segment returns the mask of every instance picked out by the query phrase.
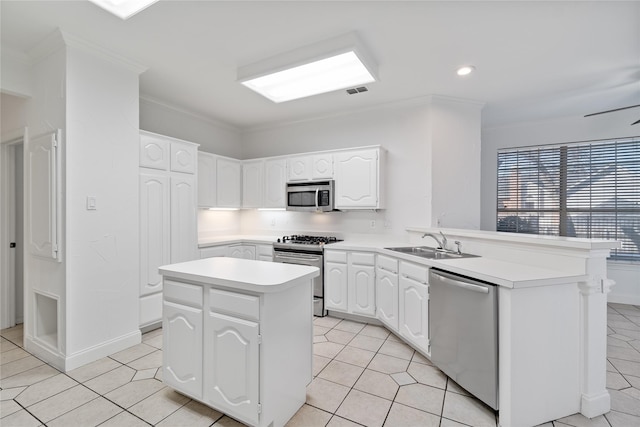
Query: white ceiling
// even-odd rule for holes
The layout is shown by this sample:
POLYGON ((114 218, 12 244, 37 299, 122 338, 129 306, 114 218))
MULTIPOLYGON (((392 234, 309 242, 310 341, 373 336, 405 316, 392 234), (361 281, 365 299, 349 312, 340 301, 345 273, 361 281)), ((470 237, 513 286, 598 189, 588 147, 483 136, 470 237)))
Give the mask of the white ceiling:
POLYGON ((87 1, 1 1, 1 41, 3 50, 26 52, 57 28, 149 67, 140 77, 140 95, 244 129, 335 114, 432 94, 450 96, 484 102, 483 127, 562 116, 579 115, 640 103, 640 1, 553 1, 549 2, 489 1, 372 1, 160 1, 125 22, 87 1), (349 96, 343 91, 275 105, 236 82, 236 68, 273 55, 355 30, 379 65, 379 82, 369 85, 369 92, 349 96), (456 77, 455 68, 465 64, 474 64, 478 72, 466 78, 456 77))

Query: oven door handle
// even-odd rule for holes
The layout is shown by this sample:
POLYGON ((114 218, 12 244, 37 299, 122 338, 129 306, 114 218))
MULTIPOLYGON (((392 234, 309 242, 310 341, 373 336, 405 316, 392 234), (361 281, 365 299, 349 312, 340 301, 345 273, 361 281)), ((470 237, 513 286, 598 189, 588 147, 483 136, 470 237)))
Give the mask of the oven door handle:
POLYGON ((287 261, 285 260, 298 261, 314 261, 319 262, 323 259, 321 256, 302 254, 297 254, 293 256, 289 254, 283 255, 279 253, 274 253, 274 260, 280 260, 287 261))

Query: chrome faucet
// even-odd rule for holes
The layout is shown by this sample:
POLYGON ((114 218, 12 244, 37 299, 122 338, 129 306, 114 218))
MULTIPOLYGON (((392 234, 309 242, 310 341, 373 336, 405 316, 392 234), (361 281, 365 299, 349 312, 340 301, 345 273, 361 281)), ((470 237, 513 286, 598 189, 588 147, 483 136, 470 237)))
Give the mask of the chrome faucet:
POLYGON ((438 237, 438 235, 433 233, 427 232, 421 237, 423 238, 429 236, 433 238, 438 244, 438 249, 448 250, 447 248, 447 244, 448 242, 446 237, 442 231, 439 232, 442 237, 442 242, 438 237))

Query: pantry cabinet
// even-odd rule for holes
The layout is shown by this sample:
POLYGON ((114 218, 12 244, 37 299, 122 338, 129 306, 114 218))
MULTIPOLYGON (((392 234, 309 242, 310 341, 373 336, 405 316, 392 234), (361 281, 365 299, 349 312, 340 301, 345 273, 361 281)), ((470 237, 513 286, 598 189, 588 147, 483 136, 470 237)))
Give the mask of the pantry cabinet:
POLYGON ((428 279, 428 267, 403 261, 400 261, 399 266, 400 273, 399 280, 399 332, 401 336, 421 350, 428 354, 429 350, 428 318, 429 310, 428 279))
POLYGON ((197 144, 147 132, 140 131, 140 162, 139 185, 140 203, 139 208, 140 242, 140 275, 139 279, 140 299, 139 325, 145 327, 157 324, 162 320, 162 295, 163 289, 161 277, 158 273, 158 266, 197 259, 197 184, 195 174, 197 170, 197 144))
POLYGON ((335 180, 335 209, 381 209, 385 208, 383 167, 386 155, 384 150, 378 147, 363 149, 339 151, 334 154, 335 180))

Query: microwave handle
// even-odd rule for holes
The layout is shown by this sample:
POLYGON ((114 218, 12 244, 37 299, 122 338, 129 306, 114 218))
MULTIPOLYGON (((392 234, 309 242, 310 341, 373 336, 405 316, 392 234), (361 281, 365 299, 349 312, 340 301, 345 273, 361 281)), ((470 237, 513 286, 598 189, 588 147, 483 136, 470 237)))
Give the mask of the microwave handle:
POLYGON ((318 188, 316 188, 315 198, 316 210, 319 210, 319 200, 318 202, 319 197, 319 193, 320 189, 318 188))

